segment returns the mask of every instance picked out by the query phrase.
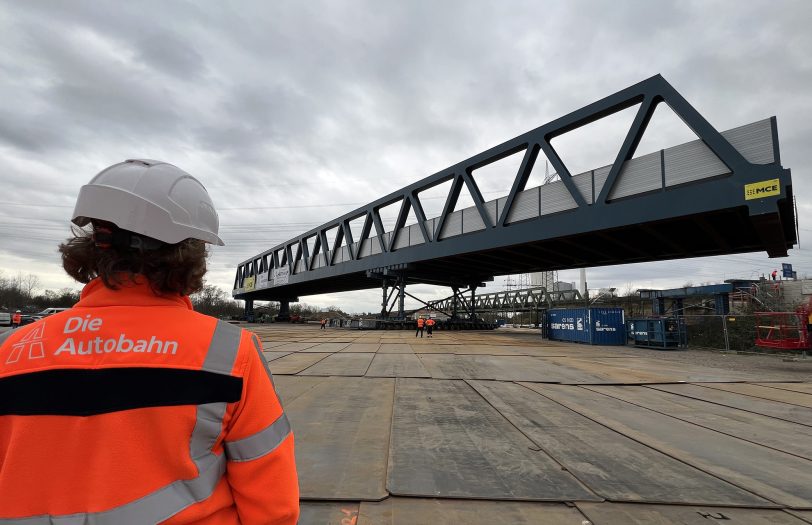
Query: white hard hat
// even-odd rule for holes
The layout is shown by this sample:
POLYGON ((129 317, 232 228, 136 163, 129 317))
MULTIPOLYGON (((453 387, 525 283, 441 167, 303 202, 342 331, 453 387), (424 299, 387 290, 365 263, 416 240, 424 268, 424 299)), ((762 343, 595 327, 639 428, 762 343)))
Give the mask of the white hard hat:
POLYGON ((211 199, 203 185, 195 178, 173 165, 156 160, 127 160, 104 169, 86 185, 81 188, 74 211, 72 222, 81 227, 86 225, 93 219, 108 221, 120 228, 171 244, 191 238, 218 245, 225 245, 218 235, 219 219, 211 199))

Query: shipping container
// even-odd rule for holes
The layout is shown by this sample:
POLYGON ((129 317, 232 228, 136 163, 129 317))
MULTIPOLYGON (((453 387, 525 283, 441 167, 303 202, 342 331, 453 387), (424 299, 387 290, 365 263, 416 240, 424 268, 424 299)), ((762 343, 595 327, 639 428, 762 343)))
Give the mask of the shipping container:
POLYGON ((624 314, 623 308, 577 308, 573 309, 552 309, 547 312, 547 318, 548 338, 552 340, 569 341, 597 345, 624 345, 626 341, 624 314))
POLYGON ((673 350, 687 347, 687 334, 684 319, 680 318, 647 318, 645 319, 631 319, 627 321, 627 331, 628 343, 638 347, 673 350))

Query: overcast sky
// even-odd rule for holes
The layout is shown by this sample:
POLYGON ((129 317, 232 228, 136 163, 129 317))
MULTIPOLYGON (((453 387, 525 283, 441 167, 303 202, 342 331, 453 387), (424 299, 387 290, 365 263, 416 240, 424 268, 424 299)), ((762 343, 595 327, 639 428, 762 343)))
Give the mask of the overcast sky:
MULTIPOLYGON (((69 234, 69 219, 79 188, 104 167, 130 157, 168 160, 199 178, 208 189, 220 213, 221 234, 228 246, 213 248, 208 280, 230 292, 237 263, 392 191, 659 72, 720 131, 777 115, 783 167, 791 168, 800 219, 801 248, 792 250, 787 260, 769 260, 764 253, 589 269, 590 288, 661 288, 758 276, 791 261, 799 273, 812 275, 812 236, 809 168, 812 157, 812 1, 619 1, 501 2, 432 0, 399 2, 45 1, 0 1, 0 268, 4 276, 35 273, 45 288, 78 287, 62 272, 55 246, 69 234)), ((622 118, 590 136, 560 141, 561 155, 574 172, 606 165, 609 143, 622 141, 622 118)), ((339 305, 350 311, 378 310, 379 291, 301 298, 310 305, 339 305)), ((643 147, 654 149, 691 139, 666 112, 643 147)), ((446 295, 445 291, 417 285, 411 292, 429 297, 446 295)), ((495 199, 503 186, 483 182, 486 200, 495 199)), ((577 270, 560 272, 563 281, 577 281, 577 270)), ((487 291, 500 288, 504 279, 497 279, 487 291)), ((533 177, 543 176, 541 163, 533 177)))

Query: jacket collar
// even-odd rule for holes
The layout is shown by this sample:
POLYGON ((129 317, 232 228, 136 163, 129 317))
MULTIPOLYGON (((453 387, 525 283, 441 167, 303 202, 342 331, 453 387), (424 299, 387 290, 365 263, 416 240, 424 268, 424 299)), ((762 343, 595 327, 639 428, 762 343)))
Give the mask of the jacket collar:
POLYGON ((79 302, 73 307, 135 306, 166 306, 183 307, 193 310, 190 298, 178 294, 158 295, 150 288, 145 278, 137 274, 134 279, 119 286, 119 290, 113 290, 105 287, 101 279, 96 278, 89 282, 82 290, 79 302))

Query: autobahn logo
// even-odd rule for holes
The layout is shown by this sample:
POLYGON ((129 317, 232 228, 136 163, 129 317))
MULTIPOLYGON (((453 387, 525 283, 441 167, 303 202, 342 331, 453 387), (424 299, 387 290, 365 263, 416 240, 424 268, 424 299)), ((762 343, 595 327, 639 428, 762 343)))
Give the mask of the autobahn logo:
POLYGON ((45 353, 43 343, 45 324, 43 321, 34 329, 28 333, 17 343, 12 345, 11 352, 6 360, 6 364, 17 363, 25 352, 29 360, 34 359, 45 358, 45 353))
POLYGON ((750 200, 775 196, 780 196, 780 182, 778 178, 745 185, 745 200, 750 200))

